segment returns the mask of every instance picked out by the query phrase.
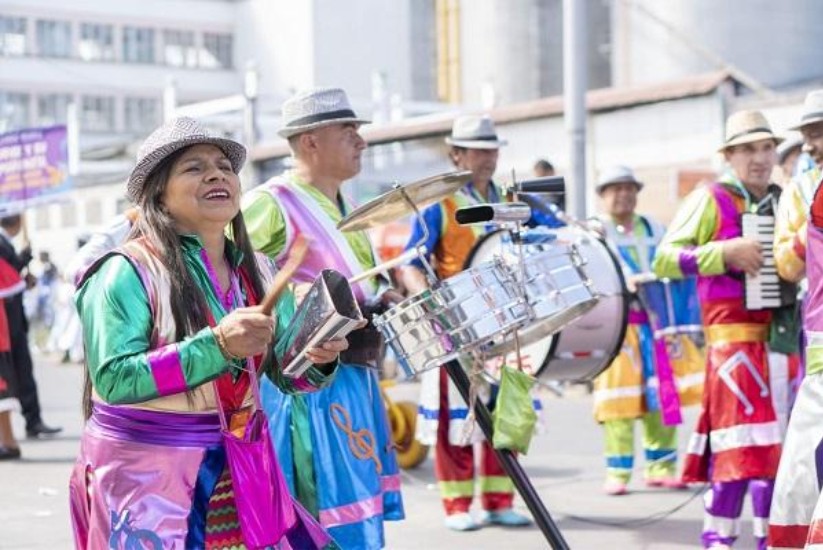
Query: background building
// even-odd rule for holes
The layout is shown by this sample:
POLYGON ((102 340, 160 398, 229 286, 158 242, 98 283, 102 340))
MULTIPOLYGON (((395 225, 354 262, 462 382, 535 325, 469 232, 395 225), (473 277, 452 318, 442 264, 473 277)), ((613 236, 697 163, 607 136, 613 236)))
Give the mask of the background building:
MULTIPOLYGON (((289 165, 285 143, 276 137, 281 102, 298 88, 332 84, 346 88, 358 112, 373 119, 364 172, 347 189, 360 201, 391 185, 449 169, 442 139, 456 113, 486 110, 496 114, 511 144, 501 156, 499 178, 510 178, 511 169, 527 175, 535 158, 548 157, 562 172, 567 154, 562 115, 562 0, 203 0, 0 0, 0 131, 65 122, 68 105, 76 105, 80 134, 78 189, 65 202, 34 209, 29 217, 36 249, 49 249, 59 266, 74 252, 76 236, 95 230, 127 206, 122 184, 133 162, 136 147, 147 132, 177 108, 205 118, 210 126, 254 146, 255 172, 249 180, 259 182, 289 165), (243 93, 254 98, 254 125, 244 124, 243 93), (255 68, 256 92, 245 88, 250 63, 255 68)), ((592 181, 599 167, 612 162, 632 163, 645 178, 653 205, 673 209, 682 187, 678 174, 705 174, 720 167, 706 145, 720 139, 725 115, 740 106, 764 108, 778 131, 793 123, 805 92, 823 82, 823 65, 818 63, 815 21, 823 17, 823 3, 813 0, 787 0, 779 5, 763 0, 581 0, 587 2, 588 83, 591 90, 602 90, 608 99, 589 114, 588 173, 592 181), (669 103, 674 88, 681 91, 676 105, 669 103)))

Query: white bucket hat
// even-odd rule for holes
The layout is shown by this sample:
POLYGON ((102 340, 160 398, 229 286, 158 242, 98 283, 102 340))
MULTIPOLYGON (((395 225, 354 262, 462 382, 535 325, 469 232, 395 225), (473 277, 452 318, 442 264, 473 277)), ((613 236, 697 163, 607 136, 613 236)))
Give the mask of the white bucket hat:
POLYGON ((640 191, 645 184, 637 180, 633 171, 628 167, 621 165, 615 165, 603 170, 596 186, 595 191, 600 195, 605 188, 619 183, 630 182, 635 184, 640 191))
POLYGON ((788 129, 799 130, 804 126, 823 121, 823 90, 815 90, 807 94, 804 101, 803 110, 800 123, 788 129))
POLYGON ((775 135, 772 130, 768 121, 760 111, 752 110, 745 110, 734 113, 727 118, 725 129, 725 139, 724 143, 717 151, 722 152, 732 146, 768 139, 773 139, 778 146, 784 139, 775 135))
POLYGON ((285 138, 314 129, 333 124, 344 123, 366 124, 372 122, 356 115, 351 106, 344 90, 337 88, 316 88, 299 92, 284 102, 282 109, 282 126, 278 133, 281 137, 285 138))
POLYGON ((451 146, 460 147, 471 149, 497 149, 507 144, 507 141, 499 139, 496 132, 494 123, 488 115, 467 115, 456 118, 453 123, 452 132, 450 137, 445 138, 445 142, 451 146))
POLYGON ((179 117, 165 123, 149 135, 140 147, 137 154, 137 162, 128 180, 127 187, 127 197, 135 203, 146 178, 165 158, 179 150, 192 145, 203 144, 209 144, 220 148, 229 160, 235 173, 239 173, 243 166, 246 158, 246 148, 241 144, 232 140, 216 136, 211 133, 196 120, 188 117, 179 117))
POLYGON ((778 160, 778 164, 782 164, 786 159, 789 154, 795 150, 801 150, 803 143, 803 138, 800 136, 787 136, 784 142, 779 145, 776 149, 778 160))

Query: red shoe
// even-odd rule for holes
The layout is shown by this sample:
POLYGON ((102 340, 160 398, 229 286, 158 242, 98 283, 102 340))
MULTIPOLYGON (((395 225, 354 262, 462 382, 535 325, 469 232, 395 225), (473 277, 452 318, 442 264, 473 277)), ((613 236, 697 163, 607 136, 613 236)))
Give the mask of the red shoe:
POLYGON ((663 477, 653 478, 646 480, 646 486, 650 488, 661 488, 673 490, 680 490, 687 489, 688 485, 679 478, 674 476, 667 476, 663 477))
POLYGON ((619 496, 628 494, 627 484, 619 480, 615 479, 607 479, 603 487, 604 492, 608 495, 613 496, 619 496))

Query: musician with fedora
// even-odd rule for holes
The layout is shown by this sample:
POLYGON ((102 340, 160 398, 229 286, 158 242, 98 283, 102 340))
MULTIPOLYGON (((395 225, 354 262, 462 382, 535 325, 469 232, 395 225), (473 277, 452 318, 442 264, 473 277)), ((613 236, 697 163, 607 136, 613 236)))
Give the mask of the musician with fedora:
MULTIPOLYGON (((435 471, 446 515, 445 523, 448 528, 459 531, 475 530, 486 523, 514 526, 528 525, 530 520, 512 509, 514 486, 503 470, 489 442, 483 439, 481 431, 476 426, 468 441, 464 440, 464 425, 470 411, 454 385, 449 379, 445 369, 433 369, 423 373, 416 436, 422 443, 435 446, 435 471), (469 513, 474 494, 475 469, 473 443, 482 441, 479 480, 483 514, 479 523, 469 513)), ((486 228, 479 225, 462 226, 456 222, 455 213, 458 208, 487 203, 501 202, 504 196, 492 180, 497 164, 499 149, 507 143, 498 137, 493 121, 488 116, 468 115, 455 118, 451 134, 445 141, 450 146, 449 155, 456 169, 472 171, 472 178, 459 192, 423 210, 422 215, 429 236, 425 245, 430 254, 434 269, 440 279, 445 279, 462 271, 473 247, 486 228)), ((428 286, 421 261, 416 260, 401 270, 401 279, 410 294, 418 293, 428 286)), ((423 235, 424 229, 415 218, 407 249, 413 248, 423 235)))
MULTIPOLYGON (((676 474, 677 446, 676 424, 667 425, 661 410, 674 408, 679 417, 679 407, 698 403, 702 395, 702 357, 693 343, 685 335, 673 335, 670 342, 665 342, 665 357, 655 354, 655 337, 647 306, 635 297, 630 304, 627 332, 620 353, 606 370, 594 380, 594 416, 604 429, 607 475, 603 490, 610 495, 627 494, 634 461, 634 426, 636 419, 642 422, 645 457, 645 482, 647 486, 681 490, 686 487, 676 474), (681 391, 667 394, 658 390, 666 382, 675 385, 681 391)), ((607 242, 616 253, 632 293, 636 292, 638 282, 650 275, 652 258, 665 230, 663 226, 651 218, 636 213, 637 198, 643 184, 627 166, 612 166, 601 173, 596 189, 605 207, 605 213, 599 217, 607 242)))
POLYGON ((741 111, 731 115, 726 122, 725 140, 719 149, 729 167, 716 182, 700 187, 691 193, 677 212, 658 250, 653 267, 659 277, 679 278, 696 275, 707 346, 707 368, 702 411, 688 447, 683 474, 684 482, 711 482, 706 501, 702 541, 705 548, 730 548, 737 538, 743 501, 748 490, 752 494, 754 534, 759 548, 765 548, 770 503, 781 450, 782 432, 771 389, 767 342, 771 310, 747 310, 745 304, 745 274, 756 275, 765 264, 761 246, 755 239, 742 236, 742 213, 753 211, 779 189, 770 179, 776 156, 775 149, 781 139, 774 135, 766 118, 758 111, 741 111))
MULTIPOLYGON (((806 345, 805 368, 806 374, 802 379, 789 423, 776 481, 769 530, 770 546, 782 548, 802 548, 806 545, 813 519, 814 511, 821 493, 818 448, 823 441, 823 427, 819 413, 823 404, 823 369, 815 335, 823 329, 819 312, 821 276, 812 259, 823 257, 819 236, 820 226, 807 227, 809 206, 820 207, 820 199, 815 198, 823 173, 823 90, 814 90, 806 96, 800 123, 792 128, 800 130, 803 136, 803 151, 809 154, 815 163, 814 167, 794 177, 784 190, 779 203, 775 232, 775 261, 781 277, 798 282, 805 277, 807 268, 809 293, 806 297, 803 323, 806 345), (807 243, 810 238, 815 244, 807 243)), ((818 537, 817 544, 823 542, 823 538, 818 537)))
MULTIPOLYGON (((275 421, 271 422, 272 435, 293 494, 321 521, 342 548, 375 549, 385 546, 383 521, 404 519, 398 468, 376 370, 382 354, 382 339, 372 326, 349 334, 350 350, 343 354, 332 386, 310 396, 291 396, 264 381, 262 391, 264 407, 275 421)), ((294 168, 248 192, 241 206, 253 247, 274 259, 279 266, 285 262, 298 234, 311 238, 309 253, 294 278, 297 283, 310 284, 324 268, 337 270, 348 278, 380 263, 376 252, 365 231, 341 232, 335 226, 353 208, 341 191, 342 184, 360 173, 362 153, 367 146, 358 129, 368 121, 355 114, 342 88, 319 88, 296 93, 282 105, 283 125, 278 134, 288 140, 294 159, 294 168)), ((367 319, 388 299, 403 299, 375 276, 351 286, 367 319)))
POLYGON ((789 129, 800 131, 803 137, 802 151, 810 156, 814 163, 813 167, 793 177, 785 187, 781 196, 775 223, 775 259, 778 271, 782 278, 789 281, 798 282, 805 276, 805 258, 806 220, 811 201, 823 175, 821 168, 823 161, 823 89, 810 92, 806 97, 800 122, 789 129))

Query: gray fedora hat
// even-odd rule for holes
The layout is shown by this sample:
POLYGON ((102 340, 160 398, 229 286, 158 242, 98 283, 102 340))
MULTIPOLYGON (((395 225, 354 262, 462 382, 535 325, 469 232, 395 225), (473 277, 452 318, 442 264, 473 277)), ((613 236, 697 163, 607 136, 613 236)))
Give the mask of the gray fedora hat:
POLYGON ((804 101, 803 110, 800 123, 788 129, 798 130, 807 125, 823 121, 823 90, 816 90, 808 93, 804 101))
POLYGON ((627 182, 634 183, 640 191, 644 185, 642 182, 638 181, 632 169, 622 165, 616 165, 603 170, 594 190, 599 194, 606 188, 612 185, 627 182))
POLYGON ((233 169, 237 174, 242 168, 246 158, 246 148, 241 144, 232 140, 216 136, 211 133, 196 120, 188 117, 180 117, 171 120, 162 125, 149 135, 140 147, 137 154, 137 162, 128 180, 127 189, 127 197, 135 203, 147 176, 166 158, 177 151, 192 145, 205 144, 213 145, 221 149, 231 163, 233 169))
POLYGON ((372 121, 357 116, 351 106, 345 91, 339 88, 325 87, 327 88, 315 88, 299 92, 284 102, 282 109, 282 126, 278 133, 281 137, 287 138, 314 129, 333 124, 346 123, 366 124, 372 121))
POLYGON ((488 115, 465 115, 454 119, 451 135, 444 139, 446 143, 452 146, 473 149, 497 149, 507 144, 506 140, 499 139, 495 127, 494 123, 488 115))

